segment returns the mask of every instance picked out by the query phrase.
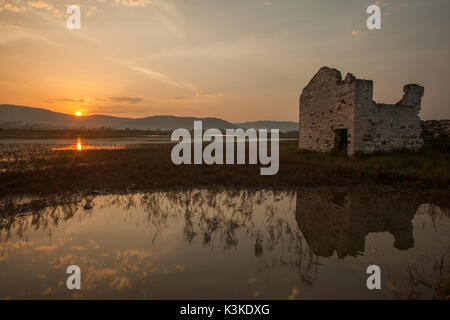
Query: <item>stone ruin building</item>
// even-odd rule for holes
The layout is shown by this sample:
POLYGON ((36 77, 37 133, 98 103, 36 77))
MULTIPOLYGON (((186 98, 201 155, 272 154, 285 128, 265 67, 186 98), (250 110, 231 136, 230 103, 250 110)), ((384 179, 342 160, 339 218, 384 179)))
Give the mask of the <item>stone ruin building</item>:
POLYGON ((416 150, 421 148, 423 144, 419 114, 421 106, 421 100, 424 94, 424 88, 416 84, 405 85, 403 98, 396 104, 380 104, 373 101, 373 81, 358 79, 349 73, 343 80, 340 71, 326 67, 322 67, 304 88, 300 98, 299 133, 299 148, 321 151, 341 150, 352 156, 355 152, 370 153, 376 151, 389 151, 395 149, 409 149, 416 150))

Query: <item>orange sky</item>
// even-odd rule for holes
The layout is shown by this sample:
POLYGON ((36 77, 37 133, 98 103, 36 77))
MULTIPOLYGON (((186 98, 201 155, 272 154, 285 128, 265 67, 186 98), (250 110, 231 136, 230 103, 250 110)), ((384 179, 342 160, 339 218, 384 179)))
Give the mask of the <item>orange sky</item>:
POLYGON ((320 67, 325 65, 374 81, 376 102, 394 103, 401 98, 403 84, 418 83, 426 86, 422 114, 423 119, 450 118, 449 44, 447 38, 450 30, 447 18, 450 2, 446 0, 393 0, 380 2, 383 15, 382 30, 370 31, 365 28, 366 7, 375 1, 349 0, 344 2, 332 0, 314 1, 290 0, 281 1, 237 0, 78 0, 82 14, 81 31, 71 31, 66 28, 66 2, 48 0, 0 0, 0 103, 25 105, 69 113, 102 114, 131 117, 165 114, 184 116, 217 117, 232 121, 269 120, 298 121, 298 98, 301 90, 320 67))

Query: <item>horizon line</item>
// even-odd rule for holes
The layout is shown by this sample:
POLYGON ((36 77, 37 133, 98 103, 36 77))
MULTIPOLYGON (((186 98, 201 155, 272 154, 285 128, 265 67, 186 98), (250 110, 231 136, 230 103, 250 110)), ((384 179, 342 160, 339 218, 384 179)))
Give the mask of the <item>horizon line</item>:
POLYGON ((298 123, 298 121, 286 120, 267 120, 269 119, 261 120, 255 120, 245 121, 241 120, 237 122, 228 120, 222 118, 207 116, 208 117, 192 116, 179 116, 171 114, 159 114, 151 115, 140 117, 124 117, 115 115, 103 114, 89 114, 80 116, 76 116, 75 114, 66 113, 58 111, 53 111, 53 110, 40 107, 34 107, 23 105, 12 104, 2 103, 0 107, 8 106, 17 107, 23 107, 31 109, 37 109, 57 113, 78 118, 97 116, 106 116, 110 117, 128 119, 137 120, 152 117, 167 117, 188 118, 211 119, 216 119, 224 121, 231 123, 235 123, 258 122, 289 122, 298 123))

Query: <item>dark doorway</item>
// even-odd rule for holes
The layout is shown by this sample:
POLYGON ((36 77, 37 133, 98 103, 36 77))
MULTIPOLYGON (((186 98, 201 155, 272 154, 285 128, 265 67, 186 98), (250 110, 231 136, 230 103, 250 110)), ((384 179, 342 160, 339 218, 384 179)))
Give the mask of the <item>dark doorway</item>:
POLYGON ((335 132, 334 147, 334 151, 339 152, 347 152, 348 140, 348 130, 346 129, 336 129, 335 132))

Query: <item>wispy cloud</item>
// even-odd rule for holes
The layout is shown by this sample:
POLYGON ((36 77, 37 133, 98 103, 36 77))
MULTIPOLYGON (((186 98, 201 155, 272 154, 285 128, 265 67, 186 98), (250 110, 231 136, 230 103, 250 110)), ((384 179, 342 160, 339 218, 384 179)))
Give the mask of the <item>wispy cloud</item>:
POLYGON ((89 7, 86 13, 86 17, 87 15, 88 17, 92 15, 94 12, 98 11, 98 8, 96 6, 92 6, 90 7, 89 7))
POLYGON ((201 91, 197 87, 187 82, 173 79, 169 76, 165 74, 153 71, 147 68, 142 67, 131 64, 114 57, 110 57, 109 60, 123 67, 133 70, 142 74, 150 78, 158 81, 165 84, 179 88, 184 89, 190 90, 196 92, 201 91))
POLYGON ((16 1, 0 0, 0 11, 8 11, 16 13, 28 12, 32 9, 42 9, 50 12, 53 16, 58 17, 62 17, 63 15, 60 10, 54 5, 48 1, 41 0, 25 1, 16 1))
POLYGON ((386 0, 382 1, 378 0, 379 1, 376 1, 372 4, 381 6, 385 7, 389 5, 390 0, 386 0))
POLYGON ((201 58, 226 59, 230 59, 243 57, 245 58, 257 54, 261 47, 263 47, 266 42, 269 41, 267 37, 262 37, 258 38, 252 37, 241 38, 224 41, 216 41, 192 47, 176 47, 166 50, 162 50, 153 54, 142 58, 145 60, 172 59, 201 58))
POLYGON ((53 15, 58 17, 62 15, 61 14, 59 10, 50 3, 42 0, 37 0, 39 1, 32 1, 28 2, 28 6, 32 8, 43 9, 44 9, 53 14, 53 15))
MULTIPOLYGON (((69 4, 64 3, 47 0, 31 0, 27 1, 19 0, 15 1, 7 0, 0 0, 0 11, 8 11, 18 13, 30 11, 30 9, 41 9, 45 10, 49 12, 56 17, 60 17, 64 16, 65 9, 69 4)), ((120 6, 132 8, 134 7, 139 8, 143 8, 153 4, 157 4, 160 2, 156 0, 115 0, 114 3, 116 6, 120 6)), ((89 16, 98 10, 97 6, 88 6, 83 0, 79 0, 84 9, 86 9, 86 15, 89 16)), ((97 2, 103 3, 107 4, 107 0, 97 0, 97 2)), ((90 0, 89 5, 93 2, 90 0)))
POLYGON ((63 98, 59 98, 57 99, 49 99, 46 101, 53 102, 62 102, 79 103, 85 103, 90 101, 86 99, 81 99, 63 98))
POLYGON ((48 99, 47 102, 62 102, 82 104, 90 104, 98 102, 107 103, 123 103, 136 104, 140 103, 144 101, 144 99, 139 97, 116 96, 112 97, 100 98, 64 98, 48 99))
POLYGON ((49 44, 56 44, 55 42, 42 35, 24 29, 18 26, 10 25, 0 25, 0 32, 5 31, 0 38, 0 45, 8 44, 17 41, 23 41, 23 40, 43 42, 49 44))
POLYGON ((134 97, 111 97, 108 99, 112 102, 117 103, 124 103, 137 104, 143 102, 143 100, 142 98, 134 97))
POLYGON ((352 30, 351 34, 354 36, 362 36, 366 33, 364 31, 358 30, 352 30))
POLYGON ((186 89, 193 91, 198 91, 198 89, 193 85, 184 81, 178 81, 174 80, 170 77, 167 75, 150 70, 145 68, 133 66, 127 66, 131 69, 141 73, 151 78, 159 81, 166 84, 176 87, 186 89))
POLYGON ((128 7, 145 7, 151 4, 157 2, 153 0, 115 0, 115 4, 118 5, 120 5, 128 7))
POLYGON ((382 7, 383 16, 389 16, 390 14, 390 12, 385 11, 389 8, 387 8, 390 4, 390 0, 385 0, 381 1, 379 0, 377 1, 376 1, 372 4, 382 7))
POLYGON ((12 12, 19 13, 17 12, 22 12, 27 10, 27 7, 22 5, 15 5, 10 2, 6 1, 7 0, 4 0, 0 1, 0 11, 2 11, 6 10, 12 12))

